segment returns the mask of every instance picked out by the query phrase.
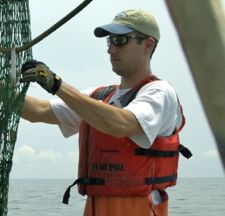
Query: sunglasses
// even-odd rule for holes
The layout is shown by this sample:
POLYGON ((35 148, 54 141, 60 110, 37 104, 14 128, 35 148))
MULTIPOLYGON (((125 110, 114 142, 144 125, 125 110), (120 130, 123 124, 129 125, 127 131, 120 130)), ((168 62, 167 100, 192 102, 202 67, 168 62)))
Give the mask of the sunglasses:
POLYGON ((148 37, 142 37, 127 35, 110 35, 112 36, 108 36, 106 39, 107 41, 107 45, 108 47, 113 44, 113 45, 118 46, 122 46, 127 44, 130 38, 131 39, 136 39, 143 40, 147 38, 148 37))

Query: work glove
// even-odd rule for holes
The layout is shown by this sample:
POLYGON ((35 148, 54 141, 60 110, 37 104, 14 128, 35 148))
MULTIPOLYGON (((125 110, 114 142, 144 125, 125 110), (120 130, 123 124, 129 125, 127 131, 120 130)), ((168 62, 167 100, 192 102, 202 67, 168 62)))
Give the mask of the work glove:
POLYGON ((62 81, 63 80, 54 73, 42 62, 41 62, 34 60, 29 60, 23 64, 21 69, 22 79, 21 77, 21 82, 36 82, 40 85, 46 90, 50 93, 54 95, 57 92, 61 85, 62 81))

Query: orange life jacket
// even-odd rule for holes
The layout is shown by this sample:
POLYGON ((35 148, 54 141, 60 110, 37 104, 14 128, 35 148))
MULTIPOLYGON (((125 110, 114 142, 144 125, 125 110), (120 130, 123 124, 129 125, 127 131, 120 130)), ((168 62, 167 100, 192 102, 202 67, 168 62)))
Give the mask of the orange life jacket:
MULTIPOLYGON (((185 156, 190 157, 191 153, 184 147, 180 145, 178 133, 184 125, 184 117, 183 120, 183 124, 172 135, 165 137, 157 137, 149 149, 145 149, 141 148, 128 137, 118 138, 105 134, 88 125, 86 122, 82 121, 79 134, 79 146, 80 150, 78 178, 67 190, 64 197, 64 203, 68 202, 69 191, 71 186, 78 184, 78 190, 81 195, 98 196, 112 195, 123 196, 140 196, 149 194, 152 190, 165 188, 176 184, 179 152, 190 153, 185 156)), ((149 76, 144 80, 121 97, 121 102, 122 106, 126 106, 130 101, 134 99, 139 89, 145 84, 157 80, 157 78, 153 76, 149 76)), ((97 89, 91 96, 97 99, 100 99, 107 103, 113 94, 116 87, 111 85, 110 87, 97 89)))

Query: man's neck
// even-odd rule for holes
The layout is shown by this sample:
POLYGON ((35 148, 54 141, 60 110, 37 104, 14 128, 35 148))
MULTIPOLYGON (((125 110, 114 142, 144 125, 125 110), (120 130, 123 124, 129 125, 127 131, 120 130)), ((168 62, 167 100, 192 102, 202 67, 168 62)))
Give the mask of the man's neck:
POLYGON ((152 74, 150 70, 149 72, 135 74, 135 76, 129 77, 121 77, 121 81, 120 88, 122 89, 131 88, 133 87, 141 81, 145 79, 147 76, 152 74))

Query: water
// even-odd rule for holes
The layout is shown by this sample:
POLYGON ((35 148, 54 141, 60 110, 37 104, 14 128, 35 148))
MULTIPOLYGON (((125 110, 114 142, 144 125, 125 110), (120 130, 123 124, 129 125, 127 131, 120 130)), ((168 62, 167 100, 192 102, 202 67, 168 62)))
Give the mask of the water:
POLYGON ((62 204, 63 195, 66 189, 74 180, 36 180, 11 180, 9 194, 8 212, 8 216, 65 216, 82 216, 82 214, 85 202, 85 197, 78 195, 75 186, 71 191, 70 204, 68 205, 62 204))
MULTIPOLYGON (((62 198, 66 188, 74 180, 57 180, 11 180, 10 185, 8 211, 8 216, 75 216, 82 216, 84 206, 86 197, 79 196, 76 191, 76 187, 71 191, 70 204, 66 205, 62 204, 62 198)), ((177 185, 178 186, 168 189, 170 197, 170 216, 225 216, 225 178, 180 178, 177 185)))
POLYGON ((178 183, 177 187, 169 189, 170 199, 170 210, 171 216, 176 216, 180 215, 185 216, 225 216, 225 178, 200 178, 190 179, 180 179, 178 183))

